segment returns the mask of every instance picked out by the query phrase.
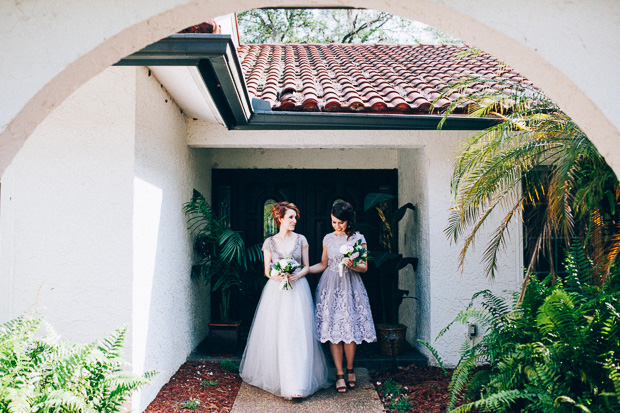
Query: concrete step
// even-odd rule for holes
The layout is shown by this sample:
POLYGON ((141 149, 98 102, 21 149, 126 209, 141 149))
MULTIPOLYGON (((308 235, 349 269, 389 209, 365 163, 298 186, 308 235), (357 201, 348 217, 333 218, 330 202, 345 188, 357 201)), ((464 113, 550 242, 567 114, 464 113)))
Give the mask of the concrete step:
MULTIPOLYGON (((405 343, 403 354, 393 357, 379 354, 379 348, 378 343, 364 343, 357 346, 355 361, 355 367, 361 367, 373 370, 389 369, 395 366, 408 366, 412 364, 420 366, 424 366, 428 365, 426 357, 407 343, 405 343)), ((245 346, 245 340, 242 340, 233 356, 215 356, 209 355, 206 351, 204 343, 201 343, 190 355, 187 361, 196 361, 200 360, 218 362, 225 360, 240 362, 245 346)), ((328 342, 322 345, 329 365, 333 365, 328 342)))

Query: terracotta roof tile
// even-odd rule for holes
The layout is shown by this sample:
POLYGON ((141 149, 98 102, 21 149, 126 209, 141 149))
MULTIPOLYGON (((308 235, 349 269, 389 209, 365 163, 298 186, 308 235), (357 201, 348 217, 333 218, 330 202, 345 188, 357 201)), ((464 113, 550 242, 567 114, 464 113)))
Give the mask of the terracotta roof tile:
MULTIPOLYGON (((472 56, 459 56, 470 46, 460 45, 396 45, 378 44, 372 45, 330 44, 288 44, 284 45, 242 45, 237 49, 249 94, 254 97, 270 101, 273 110, 300 111, 426 113, 433 109, 442 111, 461 95, 457 93, 443 97, 432 106, 445 87, 464 74, 496 79, 510 79, 532 85, 529 81, 491 56, 483 53, 472 56)), ((507 94, 513 93, 511 89, 499 83, 494 88, 507 94)), ((480 83, 461 93, 466 95, 484 87, 480 83)), ((461 103, 457 110, 462 112, 467 111, 469 103, 461 103)))

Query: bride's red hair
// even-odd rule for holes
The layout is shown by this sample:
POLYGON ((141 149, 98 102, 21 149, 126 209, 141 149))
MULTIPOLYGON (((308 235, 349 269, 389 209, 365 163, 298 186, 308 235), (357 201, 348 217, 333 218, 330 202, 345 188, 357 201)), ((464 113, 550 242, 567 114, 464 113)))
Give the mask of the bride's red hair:
POLYGON ((300 212, 298 208, 295 204, 289 202, 283 201, 277 203, 273 205, 271 212, 274 219, 279 230, 280 227, 280 220, 283 219, 288 209, 294 210, 296 214, 296 219, 300 219, 300 212))

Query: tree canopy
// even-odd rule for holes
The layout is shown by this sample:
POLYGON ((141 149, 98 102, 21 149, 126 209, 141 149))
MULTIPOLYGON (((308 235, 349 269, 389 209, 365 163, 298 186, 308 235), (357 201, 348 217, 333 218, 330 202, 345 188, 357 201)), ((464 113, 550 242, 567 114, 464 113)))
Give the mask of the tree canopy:
POLYGON ((266 8, 264 9, 255 9, 239 13, 237 17, 239 25, 241 41, 247 44, 269 43, 273 44, 292 43, 395 43, 404 44, 427 43, 451 43, 462 42, 430 26, 385 12, 366 9, 310 9, 304 8, 276 9, 266 8))

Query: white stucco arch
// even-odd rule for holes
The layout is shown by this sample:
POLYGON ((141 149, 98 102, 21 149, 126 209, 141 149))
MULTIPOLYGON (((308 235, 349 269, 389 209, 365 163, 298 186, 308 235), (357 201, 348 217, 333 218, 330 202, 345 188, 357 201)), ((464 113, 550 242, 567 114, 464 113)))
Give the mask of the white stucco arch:
MULTIPOLYGON (((620 140, 620 80, 614 73, 620 62, 620 2, 606 0, 593 3, 585 0, 558 0, 547 2, 532 0, 516 0, 507 2, 442 0, 415 0, 396 2, 389 0, 308 0, 303 6, 348 6, 380 9, 427 23, 456 36, 498 57, 529 78, 551 96, 586 132, 618 174, 620 170, 620 151, 613 151, 620 140)), ((48 113, 82 84, 121 58, 181 29, 213 16, 265 6, 298 6, 303 4, 293 0, 246 0, 231 2, 216 0, 151 0, 135 3, 118 0, 103 2, 91 0, 50 0, 43 3, 33 0, 6 2, 0 7, 0 49, 3 53, 0 69, 3 90, 0 114, 0 175, 5 170, 30 134, 48 113)))

